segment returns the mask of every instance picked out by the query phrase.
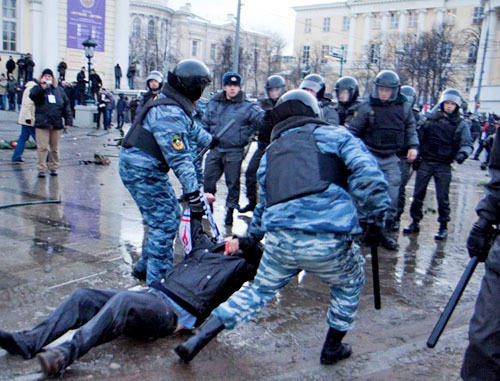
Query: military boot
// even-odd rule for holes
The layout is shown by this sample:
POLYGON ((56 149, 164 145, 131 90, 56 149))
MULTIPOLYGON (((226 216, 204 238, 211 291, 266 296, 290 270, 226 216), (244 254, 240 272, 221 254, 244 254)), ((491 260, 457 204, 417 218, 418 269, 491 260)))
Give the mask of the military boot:
POLYGON ((222 331, 225 327, 221 320, 217 317, 212 316, 201 326, 196 331, 195 335, 183 343, 179 345, 174 349, 176 353, 185 363, 189 363, 199 352, 202 349, 215 337, 222 331))
POLYGON ((437 240, 444 240, 446 239, 448 234, 447 229, 447 223, 441 223, 440 226, 438 233, 434 236, 434 239, 437 240))
POLYGON ((233 224, 233 216, 234 208, 227 208, 225 219, 225 225, 228 226, 232 226, 233 224))
POLYGON ((43 372, 46 377, 52 377, 57 376, 69 365, 69 361, 66 357, 63 352, 58 349, 54 348, 52 349, 48 349, 41 353, 37 355, 37 359, 38 359, 41 366, 43 372))
POLYGON ((346 332, 337 330, 330 327, 322 349, 320 359, 320 363, 324 365, 330 365, 347 358, 352 354, 352 350, 350 345, 348 344, 341 343, 342 338, 345 336, 346 332))
POLYGON ((254 210, 256 206, 256 202, 251 200, 250 200, 248 205, 247 205, 239 210, 240 213, 245 213, 254 210))
POLYGON ((398 249, 399 248, 399 244, 398 244, 396 239, 393 238, 387 230, 383 230, 382 233, 381 245, 385 248, 389 250, 394 251, 398 249))
POLYGON ((26 360, 31 358, 35 355, 29 351, 22 342, 18 342, 15 338, 13 334, 6 331, 0 330, 0 347, 7 351, 10 355, 18 355, 22 356, 26 360))
POLYGON ((406 234, 418 233, 420 231, 419 222, 415 220, 413 220, 413 222, 407 227, 403 229, 403 233, 406 234))

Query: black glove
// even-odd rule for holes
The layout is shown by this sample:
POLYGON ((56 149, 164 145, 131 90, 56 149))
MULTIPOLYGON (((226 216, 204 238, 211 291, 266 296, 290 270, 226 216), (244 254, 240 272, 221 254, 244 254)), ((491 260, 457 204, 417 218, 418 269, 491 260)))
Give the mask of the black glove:
POLYGON ((191 217, 201 219, 204 214, 204 210, 202 201, 201 200, 200 191, 196 191, 191 193, 186 194, 186 198, 187 198, 191 213, 191 217))
POLYGON ((419 169, 423 159, 420 156, 418 157, 412 162, 412 167, 414 171, 415 169, 415 171, 419 169))
POLYGON ((366 227, 366 229, 364 233, 364 241, 365 245, 369 247, 378 246, 380 245, 382 237, 382 227, 377 225, 373 223, 368 223, 366 227))
POLYGON ((467 241, 467 247, 470 257, 477 257, 480 262, 484 262, 487 257, 493 241, 496 231, 488 221, 484 218, 480 218, 473 226, 469 234, 467 241))
POLYGON ((220 141, 216 136, 212 136, 212 140, 209 146, 210 149, 212 149, 219 145, 220 141))
POLYGON ((455 160, 458 164, 461 164, 466 160, 467 156, 464 152, 460 152, 456 155, 455 160))

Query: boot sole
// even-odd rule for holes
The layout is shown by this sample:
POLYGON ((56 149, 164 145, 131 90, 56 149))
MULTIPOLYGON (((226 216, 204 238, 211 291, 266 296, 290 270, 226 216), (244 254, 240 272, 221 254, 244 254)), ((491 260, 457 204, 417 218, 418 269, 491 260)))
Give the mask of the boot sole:
POLYGON ((189 354, 186 348, 182 345, 178 345, 178 346, 174 348, 175 353, 180 357, 181 361, 187 364, 193 359, 191 358, 190 358, 189 354))
POLYGON ((320 363, 323 365, 332 365, 342 360, 349 358, 352 354, 352 350, 350 346, 349 345, 348 349, 344 354, 330 360, 325 360, 327 359, 320 358, 320 363))

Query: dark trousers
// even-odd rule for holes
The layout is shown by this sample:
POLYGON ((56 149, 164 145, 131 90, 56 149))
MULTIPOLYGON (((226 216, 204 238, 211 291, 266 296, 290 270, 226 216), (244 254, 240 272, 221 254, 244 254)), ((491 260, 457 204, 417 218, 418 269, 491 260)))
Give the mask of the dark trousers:
POLYGON ((85 89, 77 89, 76 92, 76 99, 79 103, 81 105, 86 105, 85 93, 85 89))
POLYGON ((69 340, 57 346, 66 356, 70 363, 87 353, 91 348, 110 341, 123 334, 141 339, 163 337, 173 333, 177 325, 177 317, 171 304, 158 291, 150 289, 142 291, 78 289, 52 312, 43 322, 31 330, 15 333, 14 338, 17 343, 33 356, 45 346, 58 338, 70 330, 77 329, 73 337, 69 340))
POLYGON ((462 378, 467 381, 499 380, 500 374, 500 315, 497 308, 500 304, 500 237, 498 235, 493 248, 490 252, 485 265, 485 272, 477 299, 469 330, 469 344, 466 350, 461 372, 462 378))
POLYGON ((100 127, 101 116, 102 114, 103 125, 104 129, 107 129, 106 119, 107 117, 107 111, 105 107, 101 107, 100 109, 98 106, 97 119, 97 129, 101 128, 100 127))
POLYGON ((404 212, 406 196, 405 188, 413 173, 412 170, 412 164, 407 161, 405 157, 400 158, 401 182, 399 189, 397 208, 396 220, 399 221, 401 216, 404 212))
POLYGON ((14 92, 9 92, 8 95, 9 111, 15 111, 16 109, 16 93, 14 92))
POLYGON ((22 154, 23 154, 26 142, 28 141, 30 136, 32 137, 34 141, 36 141, 35 132, 35 128, 30 126, 22 125, 21 129, 21 133, 18 139, 17 144, 14 150, 11 160, 15 162, 16 161, 20 161, 22 158, 22 154))
POLYGON ((265 148, 258 147, 254 153, 248 165, 245 176, 246 182, 246 195, 248 199, 250 204, 257 204, 257 172, 261 159, 265 152, 265 148))
POLYGON ((117 113, 117 128, 122 128, 124 123, 125 115, 124 113, 117 113))
POLYGON ((120 78, 122 77, 115 77, 115 87, 116 89, 120 89, 120 78))
POLYGON ((227 208, 237 208, 238 206, 240 189, 240 184, 241 164, 243 160, 243 149, 240 151, 222 153, 215 149, 210 151, 206 158, 204 176, 204 191, 214 194, 216 193, 216 183, 224 173, 228 194, 226 204, 227 208))
POLYGON ((410 208, 410 214, 413 220, 420 221, 423 217, 422 209, 429 181, 434 178, 438 208, 438 222, 446 222, 450 220, 449 191, 451 180, 451 164, 435 162, 430 162, 424 159, 421 163, 416 175, 415 187, 414 190, 414 199, 410 208))

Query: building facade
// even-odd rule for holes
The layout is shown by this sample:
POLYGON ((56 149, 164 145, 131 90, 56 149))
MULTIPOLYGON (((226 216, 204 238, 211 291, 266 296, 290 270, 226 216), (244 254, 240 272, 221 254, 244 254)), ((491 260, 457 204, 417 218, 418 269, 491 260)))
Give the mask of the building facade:
POLYGON ((331 74, 328 79, 330 86, 337 80, 340 69, 339 56, 343 56, 343 75, 363 76, 367 81, 359 81, 366 88, 370 82, 367 77, 373 76, 378 69, 401 69, 401 64, 404 60, 405 48, 413 38, 414 43, 428 32, 442 31, 450 36, 458 36, 466 31, 471 37, 466 41, 459 38, 452 38, 442 47, 444 54, 450 54, 439 80, 445 83, 446 69, 454 72, 456 85, 467 99, 473 82, 483 11, 481 0, 349 0, 333 3, 294 7, 296 14, 294 48, 296 57, 306 64, 318 63, 324 67, 326 72, 331 74), (368 67, 375 68, 372 73, 365 73, 368 67))

